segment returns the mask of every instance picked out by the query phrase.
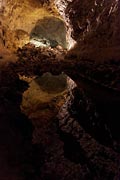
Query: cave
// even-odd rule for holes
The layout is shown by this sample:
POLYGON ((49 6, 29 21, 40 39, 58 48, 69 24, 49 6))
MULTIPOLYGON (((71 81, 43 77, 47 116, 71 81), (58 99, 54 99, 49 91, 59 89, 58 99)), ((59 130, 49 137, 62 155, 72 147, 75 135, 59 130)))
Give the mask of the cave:
POLYGON ((40 46, 49 46, 54 48, 55 47, 59 45, 63 47, 63 48, 67 48, 66 37, 66 29, 65 24, 61 19, 54 17, 45 17, 41 20, 38 20, 35 26, 32 30, 30 34, 30 42, 34 44, 39 47, 40 46))
POLYGON ((0 179, 11 180, 109 180, 120 180, 120 135, 119 131, 120 109, 120 24, 120 1, 108 0, 38 0, 0 0, 0 179))

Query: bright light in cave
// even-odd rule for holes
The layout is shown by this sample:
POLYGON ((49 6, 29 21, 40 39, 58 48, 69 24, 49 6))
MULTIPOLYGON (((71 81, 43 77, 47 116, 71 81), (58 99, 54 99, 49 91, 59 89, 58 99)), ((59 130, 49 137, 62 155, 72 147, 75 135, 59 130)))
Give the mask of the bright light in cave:
MULTIPOLYGON (((36 46, 34 47, 50 47, 51 46, 49 42, 45 40, 44 42, 39 41, 39 38, 38 40, 36 39, 31 39, 30 42, 32 44, 36 46)), ((69 40, 69 41, 67 49, 69 50, 73 48, 76 44, 76 40, 75 42, 72 38, 70 39, 69 40)))
POLYGON ((49 42, 45 40, 41 41, 38 39, 32 39, 31 38, 30 43, 35 45, 35 47, 41 47, 39 46, 46 47, 50 46, 49 42))
POLYGON ((76 41, 71 38, 69 38, 68 46, 67 49, 69 50, 73 48, 74 48, 75 44, 76 46, 76 41))
MULTIPOLYGON (((45 39, 31 39, 30 42, 32 44, 36 46, 34 47, 51 47, 51 43, 47 40, 45 39)), ((71 38, 69 38, 69 40, 67 48, 69 50, 73 48, 76 44, 76 41, 71 38)))

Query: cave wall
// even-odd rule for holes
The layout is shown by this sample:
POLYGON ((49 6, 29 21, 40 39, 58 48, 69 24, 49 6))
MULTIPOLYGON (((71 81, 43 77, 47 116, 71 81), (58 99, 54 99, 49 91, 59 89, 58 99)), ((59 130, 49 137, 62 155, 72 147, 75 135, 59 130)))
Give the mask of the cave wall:
POLYGON ((98 0, 100 1, 92 0, 81 1, 79 0, 75 0, 71 2, 67 5, 66 11, 66 15, 68 15, 70 19, 73 29, 72 35, 74 39, 78 41, 78 37, 79 37, 79 41, 86 40, 89 44, 91 39, 92 41, 92 47, 96 46, 96 38, 98 41, 98 46, 101 46, 102 39, 106 40, 102 43, 102 47, 108 45, 115 45, 119 43, 119 39, 120 37, 118 34, 118 27, 120 27, 120 23, 118 22, 118 18, 120 14, 119 9, 119 1, 109 0, 111 1, 103 0, 98 0))
POLYGON ((22 47, 24 44, 28 43, 30 38, 30 34, 32 30, 36 24, 36 22, 46 16, 48 17, 52 16, 59 17, 59 15, 55 9, 52 5, 48 0, 34 0, 36 1, 28 0, 6 0, 6 1, 3 8, 1 8, 0 15, 0 24, 1 28, 0 33, 0 42, 1 46, 4 46, 9 49, 14 50, 18 48, 18 47, 22 47))
POLYGON ((55 17, 64 19, 67 27, 67 32, 66 36, 68 43, 68 49, 71 49, 70 53, 78 54, 78 57, 83 58, 87 58, 92 57, 90 58, 95 60, 108 59, 119 59, 120 55, 120 33, 119 35, 120 23, 119 21, 120 17, 120 0, 53 0, 49 1, 45 0, 39 1, 41 0, 35 0, 33 3, 33 0, 6 0, 2 6, 0 10, 0 27, 1 25, 0 34, 0 44, 10 49, 16 49, 17 47, 21 47, 29 41, 30 33, 35 26, 37 22, 47 16, 48 17, 54 16, 55 17))
POLYGON ((62 0, 55 0, 55 3, 59 11, 66 21, 68 23, 69 27, 68 28, 71 35, 70 35, 77 43, 72 49, 70 53, 73 53, 78 54, 78 57, 83 58, 90 58, 95 60, 100 59, 98 60, 104 59, 102 60, 109 59, 119 59, 120 55, 119 50, 120 52, 120 35, 119 31, 120 27, 120 1, 118 0, 66 0, 68 1, 62 0))
POLYGON ((54 4, 62 18, 63 18, 65 23, 66 23, 67 32, 66 33, 67 44, 67 48, 68 50, 72 48, 76 43, 76 42, 72 36, 71 37, 72 31, 74 31, 71 23, 70 20, 69 14, 66 14, 66 10, 69 5, 70 2, 72 2, 72 0, 54 0, 54 4))

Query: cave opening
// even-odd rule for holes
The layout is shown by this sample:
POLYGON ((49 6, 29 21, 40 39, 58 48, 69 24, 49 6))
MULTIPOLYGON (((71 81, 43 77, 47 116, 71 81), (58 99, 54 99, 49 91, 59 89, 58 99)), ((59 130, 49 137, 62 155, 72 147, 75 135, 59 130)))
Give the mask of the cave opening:
POLYGON ((30 37, 30 43, 34 44, 37 47, 41 47, 39 46, 46 47, 50 47, 54 48, 58 46, 59 45, 63 47, 65 49, 67 48, 66 35, 66 26, 63 20, 59 18, 52 16, 47 16, 42 19, 40 19, 36 22, 35 27, 31 30, 30 37))

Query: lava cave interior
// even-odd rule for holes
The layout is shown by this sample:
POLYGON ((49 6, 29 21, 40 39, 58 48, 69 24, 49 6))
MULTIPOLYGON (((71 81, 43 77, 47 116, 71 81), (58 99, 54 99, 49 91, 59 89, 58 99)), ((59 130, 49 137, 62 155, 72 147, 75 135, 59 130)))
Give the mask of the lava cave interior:
POLYGON ((120 1, 94 0, 9 0, 0 0, 0 180, 120 180, 120 129, 119 125, 120 115, 120 32, 120 1))

